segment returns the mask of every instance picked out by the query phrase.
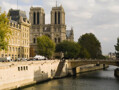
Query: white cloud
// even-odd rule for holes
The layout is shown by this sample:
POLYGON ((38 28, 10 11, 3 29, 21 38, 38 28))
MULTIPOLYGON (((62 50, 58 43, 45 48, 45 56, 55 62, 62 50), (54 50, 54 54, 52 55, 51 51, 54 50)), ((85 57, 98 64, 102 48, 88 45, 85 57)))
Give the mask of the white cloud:
POLYGON ((112 6, 111 7, 109 6, 108 8, 110 11, 115 13, 119 13, 119 6, 116 5, 112 6))
MULTIPOLYGON (((111 51, 116 51, 114 50, 114 46, 116 43, 117 37, 119 37, 119 0, 58 0, 58 5, 62 5, 64 8, 66 15, 66 23, 69 30, 72 25, 74 27, 75 41, 77 41, 79 37, 83 34, 92 32, 92 33, 96 34, 95 35, 99 40, 101 42, 103 53, 106 54, 111 51)), ((41 6, 44 8, 46 16, 46 23, 50 23, 50 12, 52 8, 52 7, 56 6, 56 1, 54 0, 19 0, 20 3, 24 3, 22 4, 24 5, 20 4, 19 7, 20 9, 26 11, 28 16, 28 14, 30 9, 30 5, 37 6, 41 6)), ((0 6, 1 5, 3 10, 7 11, 11 8, 17 9, 16 0, 1 0, 0 6)))
POLYGON ((11 8, 16 9, 17 9, 17 5, 8 3, 8 2, 3 1, 2 3, 1 1, 2 5, 1 3, 2 9, 2 10, 7 11, 11 8))
POLYGON ((105 42, 109 42, 110 41, 109 38, 105 37, 104 37, 101 39, 105 42))
MULTIPOLYGON (((33 0, 21 0, 22 2, 27 3, 33 2, 33 0)), ((20 0, 18 0, 18 1, 19 1, 20 0)))

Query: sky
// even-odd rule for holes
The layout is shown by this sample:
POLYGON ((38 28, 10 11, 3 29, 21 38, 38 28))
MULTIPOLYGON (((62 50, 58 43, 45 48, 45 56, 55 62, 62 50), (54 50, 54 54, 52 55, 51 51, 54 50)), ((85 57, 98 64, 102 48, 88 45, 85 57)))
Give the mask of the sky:
MULTIPOLYGON (((58 6, 62 5, 65 11, 66 16, 66 21, 67 29, 71 29, 72 26, 74 30, 74 40, 77 41, 80 36, 86 33, 91 33, 95 34, 95 35, 100 42, 102 47, 102 51, 104 55, 106 55, 110 52, 115 52, 114 44, 115 46, 117 42, 117 38, 119 37, 119 0, 57 0, 57 4, 58 6)), ((20 9, 24 11, 26 11, 27 16, 29 17, 29 11, 31 6, 35 6, 34 7, 38 6, 44 8, 46 16, 46 24, 49 24, 50 22, 50 12, 52 8, 56 6, 56 0, 18 0, 18 9, 20 9)), ((2 8, 2 12, 4 11, 8 12, 9 9, 14 8, 12 9, 17 9, 17 0, 0 0, 0 5, 2 8)))

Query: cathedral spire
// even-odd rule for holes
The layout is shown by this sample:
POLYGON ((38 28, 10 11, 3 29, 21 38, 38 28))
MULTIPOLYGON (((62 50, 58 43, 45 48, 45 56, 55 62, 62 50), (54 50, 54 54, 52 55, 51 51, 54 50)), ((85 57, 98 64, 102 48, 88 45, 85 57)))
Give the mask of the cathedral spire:
POLYGON ((73 30, 73 26, 71 26, 71 30, 73 30))
POLYGON ((57 6, 57 0, 56 1, 56 8, 57 6))

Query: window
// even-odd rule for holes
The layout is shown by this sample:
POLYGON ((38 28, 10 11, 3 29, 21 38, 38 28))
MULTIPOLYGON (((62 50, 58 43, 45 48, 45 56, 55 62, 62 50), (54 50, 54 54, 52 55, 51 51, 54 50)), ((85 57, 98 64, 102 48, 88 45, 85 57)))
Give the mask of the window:
POLYGON ((18 55, 18 58, 20 58, 20 55, 18 55))
POLYGON ((2 57, 4 57, 4 54, 2 54, 2 57))
POLYGON ((36 43, 36 39, 34 37, 33 42, 34 43, 36 43))
POLYGON ((57 24, 57 13, 55 11, 55 24, 57 24))
POLYGON ((12 26, 12 23, 10 23, 10 26, 12 26))
POLYGON ((15 24, 12 26, 15 27, 15 24))
POLYGON ((16 53, 17 51, 17 46, 16 48, 16 53))
POLYGON ((7 55, 4 56, 7 57, 7 55))
POLYGON ((55 43, 57 43, 57 38, 55 38, 55 43))
POLYGON ((22 71, 22 66, 21 69, 22 71))
POLYGON ((19 53, 20 52, 20 48, 18 48, 19 53))
POLYGON ((13 50, 14 52, 14 48, 13 46, 13 50))
POLYGON ((18 67, 18 71, 20 71, 20 67, 18 67))
POLYGON ((28 70, 28 66, 26 66, 26 70, 28 70))
POLYGON ((60 24, 60 12, 58 12, 58 24, 60 24))
POLYGON ((39 24, 39 12, 37 12, 37 24, 39 24))
POLYGON ((18 23, 16 27, 17 29, 18 27, 18 23))
POLYGON ((26 70, 25 66, 24 65, 24 70, 26 70))
POLYGON ((17 59, 17 55, 15 55, 15 59, 17 59))
POLYGON ((58 38, 58 42, 60 42, 60 38, 58 38))
POLYGON ((11 51, 11 47, 9 47, 9 51, 11 51))

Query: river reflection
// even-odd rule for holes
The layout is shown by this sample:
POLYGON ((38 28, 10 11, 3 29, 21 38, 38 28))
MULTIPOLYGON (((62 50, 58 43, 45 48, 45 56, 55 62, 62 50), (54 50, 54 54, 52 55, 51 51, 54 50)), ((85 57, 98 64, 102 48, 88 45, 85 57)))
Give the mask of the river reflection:
POLYGON ((79 74, 77 76, 71 77, 60 79, 54 80, 40 84, 39 84, 29 87, 28 87, 20 90, 119 90, 119 79, 115 78, 114 75, 114 69, 118 67, 110 66, 109 68, 105 70, 101 70, 90 72, 79 74))

